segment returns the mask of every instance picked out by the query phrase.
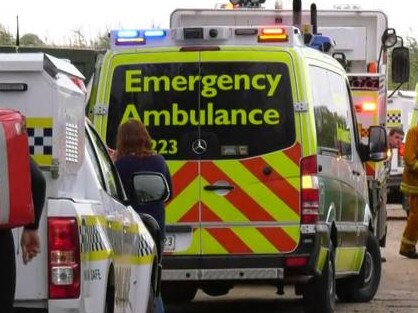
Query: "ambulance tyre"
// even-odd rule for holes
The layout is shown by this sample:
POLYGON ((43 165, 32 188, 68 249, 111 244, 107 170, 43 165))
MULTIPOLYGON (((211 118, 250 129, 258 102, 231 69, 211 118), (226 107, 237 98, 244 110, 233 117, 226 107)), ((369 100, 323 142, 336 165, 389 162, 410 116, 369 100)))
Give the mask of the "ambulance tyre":
POLYGON ((377 291, 380 282, 381 274, 381 259, 379 243, 376 237, 370 232, 368 233, 367 244, 362 266, 360 272, 360 274, 352 277, 342 279, 337 282, 337 288, 336 290, 339 300, 343 302, 368 302, 373 299, 377 291))
POLYGON ((322 308, 320 312, 323 313, 333 313, 335 309, 336 294, 335 291, 336 284, 335 273, 334 250, 333 246, 331 243, 321 275, 314 277, 304 286, 303 295, 303 305, 305 313, 317 313, 318 308, 322 308))
POLYGON ((170 304, 186 303, 192 301, 195 296, 197 291, 197 287, 193 283, 177 282, 171 282, 163 281, 161 288, 161 293, 164 303, 170 304))

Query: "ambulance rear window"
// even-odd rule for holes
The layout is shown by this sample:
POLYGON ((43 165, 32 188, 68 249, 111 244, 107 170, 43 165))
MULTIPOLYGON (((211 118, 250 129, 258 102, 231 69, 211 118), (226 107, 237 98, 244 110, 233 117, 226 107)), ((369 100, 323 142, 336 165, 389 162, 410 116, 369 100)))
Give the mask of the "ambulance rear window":
POLYGON ((153 139, 154 149, 168 160, 207 159, 228 159, 245 158, 284 149, 292 145, 295 140, 295 127, 292 94, 288 67, 285 63, 259 62, 205 62, 201 63, 166 63, 123 65, 116 68, 113 75, 109 105, 109 116, 107 128, 107 142, 110 147, 114 147, 118 125, 129 118, 140 118, 147 127, 153 139))

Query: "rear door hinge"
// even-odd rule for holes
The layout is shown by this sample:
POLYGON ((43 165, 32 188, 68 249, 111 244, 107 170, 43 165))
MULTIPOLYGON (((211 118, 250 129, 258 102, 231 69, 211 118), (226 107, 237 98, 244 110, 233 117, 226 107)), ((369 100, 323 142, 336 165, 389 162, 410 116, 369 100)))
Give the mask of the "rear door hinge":
POLYGON ((108 106, 104 105, 97 105, 95 106, 94 107, 94 112, 93 110, 94 115, 107 115, 108 111, 108 106))
POLYGON ((306 102, 297 102, 296 104, 295 102, 294 108, 296 112, 307 112, 308 110, 308 103, 306 102))

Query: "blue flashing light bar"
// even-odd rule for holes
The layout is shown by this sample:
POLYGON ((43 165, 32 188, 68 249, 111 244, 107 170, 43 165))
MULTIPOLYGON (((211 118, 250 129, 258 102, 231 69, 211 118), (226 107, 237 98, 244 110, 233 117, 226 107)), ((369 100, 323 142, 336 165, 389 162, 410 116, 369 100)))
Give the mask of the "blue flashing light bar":
POLYGON ((122 45, 126 46, 133 45, 142 45, 146 44, 146 39, 161 39, 167 37, 167 31, 159 29, 152 29, 148 30, 119 30, 113 32, 115 45, 122 45))
POLYGON ((143 33, 145 38, 164 38, 166 35, 166 31, 164 30, 158 29, 154 29, 156 30, 144 30, 144 32, 143 33))
POLYGON ((118 30, 117 33, 116 37, 119 38, 126 38, 124 39, 131 38, 135 38, 139 37, 139 31, 137 30, 118 30))

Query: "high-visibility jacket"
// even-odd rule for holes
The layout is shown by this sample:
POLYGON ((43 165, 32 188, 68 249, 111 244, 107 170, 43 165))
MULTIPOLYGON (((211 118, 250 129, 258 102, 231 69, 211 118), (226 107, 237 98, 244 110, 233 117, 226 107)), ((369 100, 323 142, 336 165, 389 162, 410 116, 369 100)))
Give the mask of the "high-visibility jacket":
POLYGON ((409 129, 406 138, 404 155, 404 159, 405 165, 401 185, 401 189, 404 193, 418 195, 418 125, 409 129))

